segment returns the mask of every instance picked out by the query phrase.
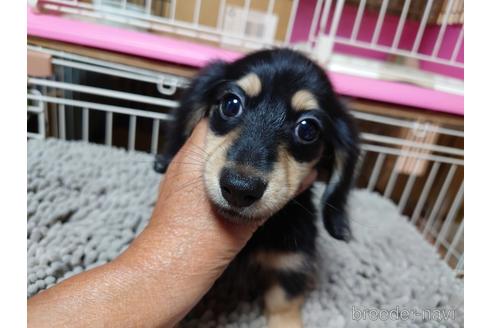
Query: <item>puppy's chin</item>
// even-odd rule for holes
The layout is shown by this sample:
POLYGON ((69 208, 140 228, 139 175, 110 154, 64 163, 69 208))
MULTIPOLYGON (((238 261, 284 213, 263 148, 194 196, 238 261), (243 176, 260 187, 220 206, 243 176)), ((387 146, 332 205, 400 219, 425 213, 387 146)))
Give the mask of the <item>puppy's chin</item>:
POLYGON ((225 219, 233 223, 238 224, 247 224, 253 222, 257 221, 256 220, 248 217, 243 216, 242 214, 235 210, 222 207, 222 206, 215 204, 214 205, 218 214, 225 219))
POLYGON ((211 199, 212 204, 213 204, 216 211, 221 217, 235 224, 248 224, 255 223, 263 221, 263 219, 244 215, 241 211, 218 204, 211 199))

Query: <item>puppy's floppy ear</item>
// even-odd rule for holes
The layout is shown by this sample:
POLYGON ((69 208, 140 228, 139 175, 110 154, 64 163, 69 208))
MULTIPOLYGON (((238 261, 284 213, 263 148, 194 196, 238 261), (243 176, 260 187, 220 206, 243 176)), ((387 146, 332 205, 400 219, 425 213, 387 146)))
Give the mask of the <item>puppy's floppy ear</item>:
POLYGON ((330 146, 324 148, 332 154, 325 154, 329 159, 324 165, 325 174, 329 181, 322 197, 322 212, 324 225, 330 235, 339 240, 347 241, 351 239, 351 233, 350 224, 346 214, 345 206, 349 192, 352 186, 355 169, 359 155, 359 144, 358 133, 352 116, 343 108, 341 103, 336 100, 337 109, 331 109, 335 114, 332 119, 331 133, 326 137, 331 138, 325 142, 330 146))
POLYGON ((174 112, 174 120, 168 128, 165 134, 165 145, 163 151, 156 156, 154 164, 154 170, 160 173, 164 173, 168 165, 174 156, 185 142, 193 130, 196 125, 208 112, 210 105, 215 101, 214 96, 215 87, 224 80, 226 72, 226 63, 222 61, 217 61, 211 63, 201 70, 182 95, 180 104, 174 112))

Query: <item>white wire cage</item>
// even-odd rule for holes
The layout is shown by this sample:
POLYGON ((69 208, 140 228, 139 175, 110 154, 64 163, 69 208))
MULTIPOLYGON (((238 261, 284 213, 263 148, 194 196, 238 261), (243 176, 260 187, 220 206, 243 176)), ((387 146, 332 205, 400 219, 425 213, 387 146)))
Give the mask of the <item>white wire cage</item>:
MULTIPOLYGON (((177 106, 180 92, 189 83, 186 78, 154 71, 32 45, 28 45, 28 50, 49 55, 53 69, 53 76, 42 78, 28 76, 28 138, 52 137, 70 140, 81 140, 156 154, 162 140, 162 132, 173 118, 168 111, 177 106)), ((459 276, 464 273, 463 240, 464 221, 463 216, 463 199, 464 191, 463 178, 464 158, 463 145, 464 132, 459 126, 448 126, 430 121, 400 118, 357 110, 351 110, 359 124, 363 143, 357 178, 357 187, 378 192, 394 201, 405 216, 415 225, 459 276)))
POLYGON ((215 43, 223 47, 231 47, 248 50, 277 46, 289 46, 304 51, 331 71, 381 79, 413 83, 423 87, 463 95, 464 39, 464 0, 238 0, 84 0, 34 0, 39 10, 57 12, 78 19, 93 19, 126 28, 137 29, 160 34, 172 34, 215 43))

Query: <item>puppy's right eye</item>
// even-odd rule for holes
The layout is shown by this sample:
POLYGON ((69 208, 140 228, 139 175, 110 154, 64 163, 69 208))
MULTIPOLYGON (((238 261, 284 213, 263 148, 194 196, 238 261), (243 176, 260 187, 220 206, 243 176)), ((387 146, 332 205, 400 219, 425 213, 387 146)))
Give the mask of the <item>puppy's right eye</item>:
POLYGON ((236 95, 230 94, 226 94, 228 95, 225 95, 221 103, 220 104, 219 111, 222 118, 227 120, 228 119, 240 116, 242 114, 243 108, 241 102, 241 100, 236 95))

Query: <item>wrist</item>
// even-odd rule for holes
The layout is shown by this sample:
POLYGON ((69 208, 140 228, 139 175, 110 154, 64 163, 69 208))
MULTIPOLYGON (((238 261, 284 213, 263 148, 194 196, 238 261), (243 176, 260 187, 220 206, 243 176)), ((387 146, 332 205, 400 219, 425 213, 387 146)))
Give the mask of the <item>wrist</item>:
POLYGON ((156 220, 155 215, 146 229, 135 239, 127 250, 118 258, 118 262, 135 269, 146 275, 164 275, 175 274, 181 279, 186 279, 192 277, 197 277, 197 274, 215 274, 219 275, 242 248, 256 230, 256 226, 239 225, 228 222, 214 215, 205 214, 201 216, 195 216, 191 221, 188 216, 181 218, 168 218, 156 220))
POLYGON ((227 222, 223 222, 217 217, 195 217, 196 225, 174 218, 168 218, 157 221, 154 215, 149 225, 121 256, 116 259, 112 263, 114 270, 130 282, 134 280, 141 292, 140 298, 145 302, 150 302, 148 310, 159 315, 155 320, 161 325, 166 326, 176 324, 207 292, 250 237, 254 231, 254 227, 240 227, 227 222))

